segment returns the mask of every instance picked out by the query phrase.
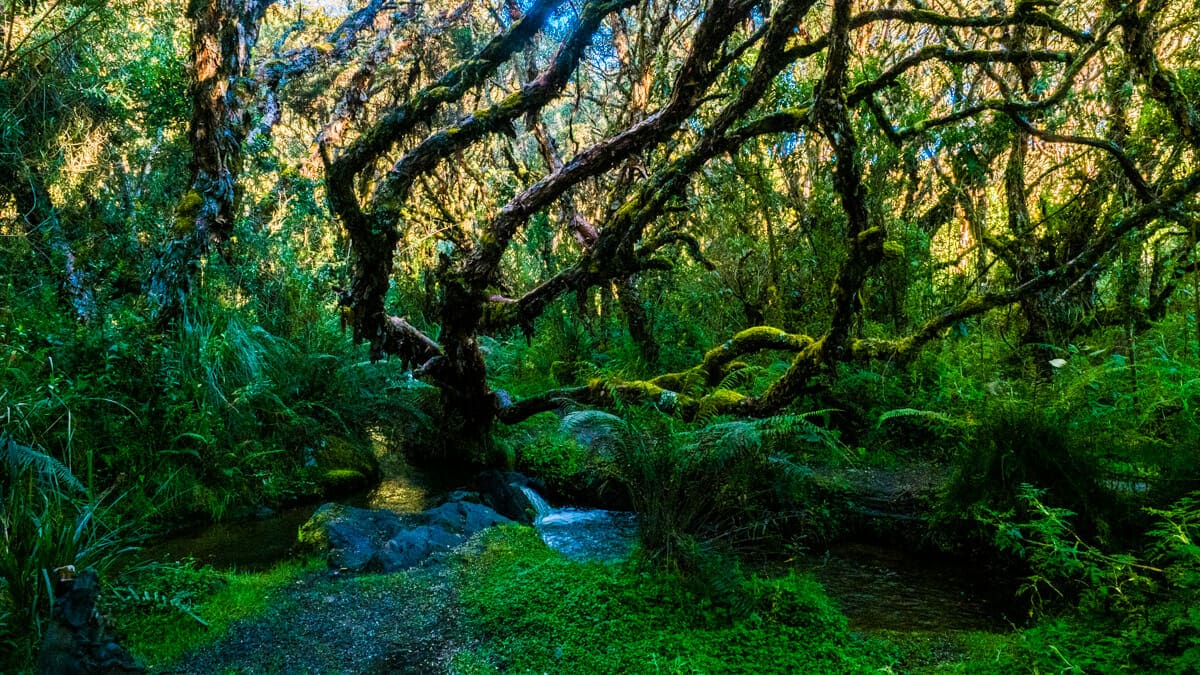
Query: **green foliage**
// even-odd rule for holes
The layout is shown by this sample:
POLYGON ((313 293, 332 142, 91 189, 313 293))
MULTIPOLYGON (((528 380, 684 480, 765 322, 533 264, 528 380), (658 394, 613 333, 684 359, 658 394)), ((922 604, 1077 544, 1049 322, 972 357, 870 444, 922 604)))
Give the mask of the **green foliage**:
POLYGON ((481 551, 467 555, 458 572, 459 592, 467 613, 483 633, 494 637, 482 646, 456 657, 455 666, 466 672, 830 672, 866 672, 874 669, 882 655, 870 653, 847 632, 845 620, 814 581, 797 575, 774 579, 745 578, 734 568, 724 568, 729 584, 737 588, 735 598, 718 598, 696 593, 685 578, 650 567, 632 565, 620 566, 574 563, 548 549, 531 529, 507 525, 486 534, 481 551))
POLYGON ((91 495, 64 465, 39 450, 19 444, 0 433, 0 582, 0 603, 13 627, 14 640, 20 643, 15 655, 27 657, 39 642, 43 627, 50 614, 54 585, 59 575, 58 568, 73 567, 79 571, 91 566, 103 574, 123 554, 131 550, 129 543, 137 526, 137 521, 122 519, 115 507, 120 498, 111 499, 109 494, 91 495))
POLYGON ((1074 598, 1082 588, 1088 593, 1088 602, 1097 604, 1097 611, 1129 611, 1134 607, 1126 605, 1154 584, 1146 573, 1154 570, 1140 563, 1132 555, 1107 553, 1083 540, 1071 527, 1070 521, 1076 514, 1067 509, 1050 506, 1044 502, 1046 491, 1024 484, 1019 487, 1020 512, 1028 519, 1014 523, 1015 512, 991 513, 988 519, 997 526, 996 543, 999 549, 1013 552, 1029 563, 1033 571, 1021 590, 1033 594, 1039 607, 1043 602, 1043 595, 1049 591, 1061 598, 1068 592, 1074 598))
POLYGON ((1004 672, 1004 668, 1051 672, 1194 672, 1200 665, 1200 613, 1196 609, 1200 596, 1200 550, 1194 545, 1200 533, 1200 495, 1193 494, 1164 509, 1151 509, 1158 524, 1149 530, 1147 545, 1140 551, 1111 553, 1086 542, 1072 528, 1073 513, 1044 503, 1045 491, 1025 485, 1021 491, 1024 517, 993 513, 988 520, 995 528, 998 545, 1024 557, 1032 567, 1026 588, 1036 594, 1068 592, 1079 599, 1077 608, 1063 615, 1049 617, 1021 633, 1015 649, 987 672, 1004 672))
POLYGON ((939 526, 947 532, 960 532, 964 525, 970 530, 970 518, 987 510, 1002 512, 1015 509, 1023 503, 1022 485, 1036 483, 1046 488, 1056 507, 1084 515, 1084 532, 1089 539, 1123 536, 1134 514, 1127 509, 1122 496, 1102 483, 1101 465, 1094 451, 1093 439, 1082 439, 1074 435, 1068 425, 1052 410, 1032 410, 1018 403, 997 402, 983 408, 980 421, 971 430, 954 461, 951 475, 944 489, 940 506, 939 526))
POLYGON ((171 563, 143 563, 121 571, 119 582, 111 585, 105 597, 105 608, 127 623, 134 622, 134 616, 146 621, 173 622, 178 614, 192 620, 204 628, 209 628, 210 624, 197 613, 197 604, 203 601, 228 583, 226 579, 210 568, 198 568, 193 560, 171 563))
POLYGON ((225 634, 234 622, 261 614, 269 608, 274 589, 293 583, 298 577, 323 567, 323 562, 318 560, 301 560, 282 563, 267 571, 250 573, 220 572, 208 567, 198 567, 194 561, 144 563, 125 570, 100 599, 114 626, 125 635, 124 645, 151 667, 169 665, 190 649, 216 640, 225 634))
POLYGON ((563 418, 562 427, 603 462, 599 465, 628 488, 633 508, 640 515, 640 536, 645 552, 687 567, 699 541, 728 547, 745 546, 776 535, 789 524, 803 524, 807 534, 826 534, 825 510, 807 477, 812 473, 800 460, 805 446, 841 451, 834 434, 809 420, 827 411, 754 420, 717 420, 691 430, 664 414, 629 410, 627 414, 640 416, 634 422, 603 411, 578 411, 563 418))

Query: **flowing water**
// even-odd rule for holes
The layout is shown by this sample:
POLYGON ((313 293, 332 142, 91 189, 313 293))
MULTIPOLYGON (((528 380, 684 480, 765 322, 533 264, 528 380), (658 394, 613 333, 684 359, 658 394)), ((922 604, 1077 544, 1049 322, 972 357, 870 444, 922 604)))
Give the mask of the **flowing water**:
POLYGON ((587 561, 616 562, 627 559, 631 554, 636 540, 637 526, 635 514, 627 512, 577 508, 573 507, 553 508, 537 493, 526 486, 523 490, 534 506, 537 514, 534 525, 548 546, 574 560, 587 561))

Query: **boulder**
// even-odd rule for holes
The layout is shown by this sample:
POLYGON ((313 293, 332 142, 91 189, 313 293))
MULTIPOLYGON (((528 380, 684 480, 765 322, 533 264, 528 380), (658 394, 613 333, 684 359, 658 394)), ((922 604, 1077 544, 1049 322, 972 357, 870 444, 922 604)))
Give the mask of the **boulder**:
POLYGON ((327 550, 327 559, 331 566, 357 571, 377 571, 390 572, 420 564, 433 553, 447 550, 462 543, 471 535, 485 528, 512 521, 486 506, 466 501, 451 501, 416 515, 401 516, 391 511, 355 508, 339 504, 324 504, 300 530, 300 541, 308 546, 327 550))
POLYGON ((384 545, 379 554, 379 558, 384 572, 390 572, 419 565, 431 554, 437 551, 450 549, 465 540, 464 536, 449 532, 437 526, 425 525, 402 531, 384 545))
POLYGON ((484 505, 470 502, 457 501, 448 502, 427 511, 423 514, 429 526, 442 529, 448 532, 467 537, 483 529, 504 523, 511 522, 511 519, 484 505))
POLYGON ((533 524, 537 516, 537 508, 521 488, 532 485, 531 479, 517 472, 502 472, 495 470, 482 472, 477 479, 477 485, 483 503, 509 519, 526 524, 533 524))
POLYGON ((348 494, 375 484, 380 477, 380 467, 373 450, 369 444, 331 435, 313 447, 307 449, 306 471, 319 487, 319 493, 325 495, 348 494))
POLYGON ((364 509, 333 503, 327 503, 318 508, 310 520, 301 527, 299 533, 299 542, 314 548, 326 550, 327 559, 331 566, 353 570, 381 570, 384 563, 378 558, 381 548, 405 527, 405 522, 398 514, 387 510, 364 509))
POLYGON ((99 594, 99 576, 93 568, 87 568, 77 578, 59 582, 62 588, 56 590, 57 597, 53 606, 52 619, 46 629, 39 652, 35 672, 39 675, 89 675, 95 673, 145 673, 145 667, 114 640, 95 611, 96 600, 99 594))

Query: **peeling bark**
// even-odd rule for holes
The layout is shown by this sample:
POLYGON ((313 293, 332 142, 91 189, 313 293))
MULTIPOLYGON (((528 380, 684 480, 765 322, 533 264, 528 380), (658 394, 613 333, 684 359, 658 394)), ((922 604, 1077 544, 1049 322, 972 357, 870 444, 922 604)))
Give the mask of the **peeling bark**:
POLYGON ((193 106, 188 138, 192 149, 189 186, 177 205, 172 240, 157 261, 147 290, 155 304, 155 315, 158 320, 171 320, 182 311, 204 257, 224 244, 232 234, 240 192, 243 142, 248 132, 248 80, 251 55, 256 45, 262 17, 274 0, 194 0, 188 5, 187 16, 192 28, 189 96, 193 106))

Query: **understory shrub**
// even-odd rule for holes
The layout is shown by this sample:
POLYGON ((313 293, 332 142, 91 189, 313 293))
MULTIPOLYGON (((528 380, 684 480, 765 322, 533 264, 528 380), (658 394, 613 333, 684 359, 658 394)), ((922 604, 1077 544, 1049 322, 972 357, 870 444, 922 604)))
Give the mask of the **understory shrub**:
MULTIPOLYGON (((581 411, 565 416, 561 427, 576 439, 586 439, 590 452, 628 489, 633 509, 639 514, 639 535, 645 554, 687 566, 692 553, 718 548, 743 550, 778 538, 785 533, 819 537, 828 534, 832 519, 800 448, 838 449, 836 435, 808 419, 821 414, 788 415, 758 420, 715 419, 694 428, 664 414, 626 409, 630 420, 602 411, 581 411)), ((777 551, 781 542, 776 540, 771 547, 777 551)))
POLYGON ((1016 553, 1029 562, 1031 573, 1023 589, 1038 599, 1043 618, 1033 627, 1022 632, 1010 657, 989 667, 989 672, 1010 672, 1015 669, 1048 672, 1197 672, 1200 668, 1200 526, 1200 494, 1194 493, 1163 509, 1151 509, 1149 515, 1156 520, 1141 547, 1127 551, 1106 550, 1085 541, 1073 528, 1073 512, 1046 504, 1047 492, 1025 484, 1020 491, 1021 515, 1011 512, 991 515, 989 521, 994 530, 998 547, 1016 553), (1074 600, 1065 611, 1061 599, 1074 600))
POLYGON ((131 550, 130 543, 138 522, 121 516, 114 507, 119 499, 107 493, 93 494, 74 475, 67 466, 39 450, 17 442, 0 432, 0 579, 0 612, 12 626, 0 630, 0 635, 17 644, 11 653, 18 665, 35 651, 51 611, 55 584, 60 576, 74 576, 64 570, 69 566, 81 571, 91 566, 103 575, 121 555, 131 550))

